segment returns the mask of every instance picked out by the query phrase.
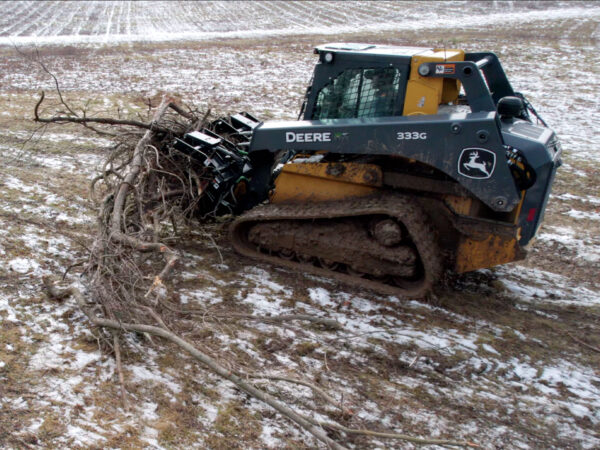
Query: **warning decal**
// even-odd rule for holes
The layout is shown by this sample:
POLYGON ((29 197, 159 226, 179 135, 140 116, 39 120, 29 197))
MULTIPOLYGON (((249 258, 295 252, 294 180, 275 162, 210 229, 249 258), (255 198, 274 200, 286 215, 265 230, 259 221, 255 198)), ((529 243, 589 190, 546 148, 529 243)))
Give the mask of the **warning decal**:
POLYGON ((437 64, 436 67, 436 74, 454 74, 455 72, 455 64, 437 64))

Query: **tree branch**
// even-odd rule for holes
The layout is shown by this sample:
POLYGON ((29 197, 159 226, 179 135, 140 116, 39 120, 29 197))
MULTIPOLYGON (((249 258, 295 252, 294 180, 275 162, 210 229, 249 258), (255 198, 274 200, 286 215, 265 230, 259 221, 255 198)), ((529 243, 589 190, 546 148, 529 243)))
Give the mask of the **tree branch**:
POLYGON ((572 333, 567 332, 566 334, 572 339, 576 342, 585 347, 593 351, 600 353, 600 348, 593 346, 583 341, 571 334, 572 333))
POLYGON ((246 376, 250 378, 260 379, 264 379, 276 381, 281 381, 289 383, 301 385, 310 388, 314 393, 322 398, 332 405, 341 409, 344 414, 351 415, 355 414, 349 409, 343 408, 338 401, 337 401, 326 392, 315 384, 302 380, 295 378, 281 376, 277 376, 260 374, 253 374, 239 373, 240 376, 246 376))
POLYGON ((420 445, 435 445, 455 447, 480 448, 480 446, 474 443, 466 441, 456 441, 440 439, 419 438, 403 434, 379 432, 362 429, 353 429, 337 424, 326 422, 319 422, 320 425, 326 428, 336 429, 348 434, 355 434, 382 438, 403 440, 409 442, 420 445))
MULTIPOLYGON (((48 118, 40 117, 39 108, 44 100, 46 94, 42 91, 39 99, 34 108, 34 121, 41 123, 72 123, 81 124, 89 128, 88 124, 93 123, 106 125, 129 126, 160 132, 167 133, 171 131, 167 128, 161 127, 154 120, 149 123, 134 120, 118 119, 102 117, 91 117, 67 116, 61 115, 48 118)), ((166 105, 165 110, 168 105, 166 105)))

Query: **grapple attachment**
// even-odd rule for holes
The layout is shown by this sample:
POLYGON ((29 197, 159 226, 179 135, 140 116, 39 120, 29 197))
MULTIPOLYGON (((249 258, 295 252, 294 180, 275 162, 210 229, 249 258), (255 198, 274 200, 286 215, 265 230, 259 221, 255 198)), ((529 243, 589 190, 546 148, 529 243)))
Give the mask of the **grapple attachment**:
POLYGON ((238 193, 244 190, 244 185, 252 171, 252 166, 246 150, 249 144, 253 130, 260 122, 249 113, 243 112, 231 116, 227 118, 223 117, 212 122, 205 128, 185 134, 182 139, 176 137, 173 145, 174 149, 187 155, 205 167, 204 178, 198 183, 201 194, 195 213, 200 217, 215 216, 231 213, 239 213, 238 204, 238 193))

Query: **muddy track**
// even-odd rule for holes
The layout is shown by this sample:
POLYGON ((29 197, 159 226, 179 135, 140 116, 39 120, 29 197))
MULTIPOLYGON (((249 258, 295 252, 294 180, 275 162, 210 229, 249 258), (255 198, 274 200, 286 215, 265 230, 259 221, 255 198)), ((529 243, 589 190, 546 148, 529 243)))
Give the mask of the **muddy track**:
POLYGON ((412 200, 408 197, 396 194, 387 193, 382 195, 331 202, 323 202, 308 204, 270 204, 257 207, 235 220, 230 228, 230 239, 235 250, 241 254, 262 261, 317 275, 331 278, 351 286, 370 289, 383 294, 412 298, 421 298, 426 296, 440 279, 443 268, 443 262, 437 242, 435 231, 424 211, 412 200), (368 217, 371 216, 391 216, 404 225, 416 249, 420 268, 420 276, 413 280, 406 280, 400 287, 380 281, 361 277, 317 266, 309 262, 294 261, 262 252, 249 240, 249 234, 254 225, 287 220, 314 220, 368 217))

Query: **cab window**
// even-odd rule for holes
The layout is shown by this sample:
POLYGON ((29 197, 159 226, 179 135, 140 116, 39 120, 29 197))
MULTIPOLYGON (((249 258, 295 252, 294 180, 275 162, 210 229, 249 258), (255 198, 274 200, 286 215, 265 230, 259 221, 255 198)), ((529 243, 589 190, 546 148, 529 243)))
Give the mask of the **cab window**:
POLYGON ((348 69, 341 73, 322 88, 318 94, 312 119, 319 119, 377 117, 392 116, 397 114, 396 107, 400 84, 400 72, 396 67, 381 68, 348 69))

